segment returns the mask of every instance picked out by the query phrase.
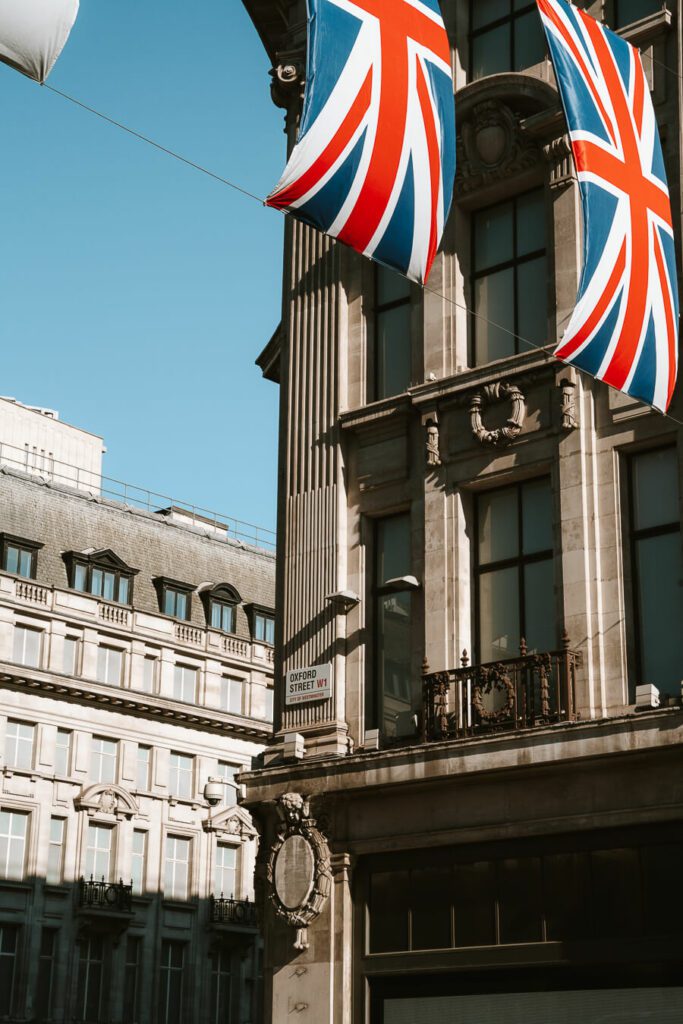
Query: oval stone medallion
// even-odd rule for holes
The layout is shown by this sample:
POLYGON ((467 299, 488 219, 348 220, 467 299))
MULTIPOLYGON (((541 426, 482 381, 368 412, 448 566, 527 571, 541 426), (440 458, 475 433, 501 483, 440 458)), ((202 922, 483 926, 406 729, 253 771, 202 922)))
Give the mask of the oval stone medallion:
POLYGON ((299 835, 293 835, 286 839, 276 857, 274 873, 274 886, 278 897, 286 909, 295 910, 303 906, 308 899, 314 884, 315 861, 313 852, 307 840, 299 835))

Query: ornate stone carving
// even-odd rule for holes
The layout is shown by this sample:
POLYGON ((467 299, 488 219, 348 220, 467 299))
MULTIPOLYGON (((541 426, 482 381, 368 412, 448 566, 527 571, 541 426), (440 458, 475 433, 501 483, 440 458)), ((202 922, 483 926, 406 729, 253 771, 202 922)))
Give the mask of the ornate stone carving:
POLYGON ((568 186, 575 177, 574 165, 569 137, 566 134, 552 140, 543 147, 543 154, 550 168, 549 183, 552 190, 568 186))
POLYGON ((473 396, 470 407, 470 416, 473 435, 481 444, 497 446, 503 446, 511 444, 519 435, 523 428, 526 412, 524 395, 514 383, 501 383, 497 382, 486 386, 473 396), (511 415, 508 419, 505 427, 489 430, 484 426, 482 416, 482 409, 492 402, 499 401, 507 398, 511 403, 511 415))
POLYGON ((111 789, 106 789, 101 793, 99 803, 101 812, 108 814, 114 814, 118 807, 118 798, 115 792, 111 789))
POLYGON ((563 430, 568 432, 578 428, 578 421, 576 413, 576 385, 569 378, 562 378, 559 383, 559 387, 561 396, 561 426, 563 430))
POLYGON ((204 831, 215 833, 218 838, 238 838, 243 842, 255 839, 258 834, 249 814, 244 808, 237 806, 232 806, 206 818, 203 824, 204 831))
POLYGON ((429 420, 426 426, 426 455, 427 465, 431 467, 437 467, 441 466, 439 428, 438 423, 433 420, 429 420))
POLYGON ((286 793, 278 800, 277 809, 281 822, 278 835, 269 852, 266 869, 268 896, 277 915, 297 931, 293 947, 300 951, 308 948, 307 928, 321 913, 330 894, 332 881, 329 847, 314 818, 310 817, 309 801, 299 793, 286 793))
POLYGON ((527 169, 537 166, 540 154, 539 147, 520 132, 518 119, 510 108, 498 101, 490 99, 477 104, 473 109, 471 116, 463 123, 458 142, 458 168, 457 183, 461 194, 467 194, 499 180, 514 176, 527 169))
POLYGON ((119 786, 111 784, 95 784, 83 789, 79 797, 74 801, 76 809, 86 811, 89 817, 95 817, 102 815, 122 820, 126 818, 131 819, 139 814, 139 807, 135 799, 126 790, 119 786))
POLYGON ((303 98, 305 79, 305 64, 303 54, 299 51, 286 51, 277 54, 277 64, 270 70, 271 82, 271 97, 276 106, 288 110, 294 105, 298 106, 303 98))

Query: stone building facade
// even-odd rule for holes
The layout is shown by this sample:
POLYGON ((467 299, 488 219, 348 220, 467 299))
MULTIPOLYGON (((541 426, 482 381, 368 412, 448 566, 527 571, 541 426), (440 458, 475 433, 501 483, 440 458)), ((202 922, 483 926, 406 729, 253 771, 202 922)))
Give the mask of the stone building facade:
MULTIPOLYGON (((275 662, 275 741, 266 753, 264 769, 244 776, 249 807, 263 836, 257 872, 265 925, 266 1019, 365 1024, 434 1024, 438 1021, 674 1021, 683 1013, 683 932, 678 879, 683 866, 681 452, 678 424, 553 360, 552 350, 573 308, 581 267, 580 203, 564 120, 534 3, 443 0, 455 76, 459 159, 454 208, 426 291, 410 285, 290 218, 285 223, 283 321, 258 362, 281 391, 277 598, 281 612, 275 662), (335 682, 330 698, 301 704, 285 700, 286 671, 331 663, 335 682)), ((607 0, 580 5, 641 47, 663 140, 680 259, 681 193, 681 2, 607 0)), ((271 94, 284 111, 289 146, 297 128, 305 71, 305 3, 244 0, 273 63, 271 94)), ((683 419, 680 391, 670 412, 683 419)))
MULTIPOLYGON (((248 813, 238 806, 237 775, 259 756, 272 730, 274 552, 232 540, 218 522, 179 510, 146 511, 102 496, 110 485, 98 470, 96 487, 77 486, 69 470, 92 470, 88 441, 85 464, 16 467, 8 445, 0 480, 0 1020, 108 1024, 255 1023, 260 1020, 261 949, 252 897, 256 833, 248 813)), ((71 457, 79 455, 79 431, 73 430, 71 457)))

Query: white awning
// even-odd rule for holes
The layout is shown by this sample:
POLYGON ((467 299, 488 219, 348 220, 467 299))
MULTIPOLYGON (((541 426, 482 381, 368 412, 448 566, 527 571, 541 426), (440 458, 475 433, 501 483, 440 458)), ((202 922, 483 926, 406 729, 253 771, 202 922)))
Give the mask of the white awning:
POLYGON ((0 60, 39 82, 45 81, 68 39, 79 10, 79 0, 0 0, 0 60))

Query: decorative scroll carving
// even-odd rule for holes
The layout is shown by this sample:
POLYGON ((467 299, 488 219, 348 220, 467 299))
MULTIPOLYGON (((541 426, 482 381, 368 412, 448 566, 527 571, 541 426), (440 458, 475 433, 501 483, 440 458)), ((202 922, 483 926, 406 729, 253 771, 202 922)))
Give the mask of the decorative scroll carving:
POLYGON ((305 64, 303 54, 299 51, 286 51, 277 54, 277 64, 270 70, 271 82, 271 97, 276 106, 290 111, 293 106, 298 106, 303 98, 305 82, 305 64))
POLYGON ((473 435, 481 444, 500 446, 511 444, 521 432, 524 424, 526 412, 524 395, 515 384, 497 382, 486 386, 473 396, 470 407, 470 416, 473 435), (497 429, 489 430, 484 426, 482 418, 482 410, 487 404, 507 398, 511 403, 512 408, 510 417, 507 421, 507 426, 497 429))
POLYGON ((568 432, 578 428, 578 421, 576 413, 576 385, 569 378, 562 378, 559 382, 559 387, 561 395, 561 426, 563 430, 568 432))
POLYGON ((470 116, 463 124, 458 142, 458 167, 457 184, 461 194, 467 194, 498 181, 511 177, 538 165, 540 150, 537 144, 527 138, 519 129, 519 120, 509 107, 493 98, 475 105, 470 116))
POLYGON ((278 800, 277 809, 281 822, 279 833, 270 850, 266 870, 268 896, 277 915, 297 931, 293 947, 300 951, 308 948, 308 927, 320 915, 330 894, 332 881, 329 847, 325 838, 316 825, 316 819, 311 817, 308 799, 297 793, 286 793, 278 800))

